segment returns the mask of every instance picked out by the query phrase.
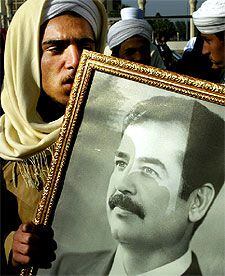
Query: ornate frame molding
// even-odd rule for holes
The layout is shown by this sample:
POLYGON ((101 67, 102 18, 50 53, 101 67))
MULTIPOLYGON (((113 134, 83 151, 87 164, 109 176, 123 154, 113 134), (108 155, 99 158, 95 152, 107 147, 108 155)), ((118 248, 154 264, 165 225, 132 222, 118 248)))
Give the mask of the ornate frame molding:
MULTIPOLYGON (((51 224, 59 197, 62 189, 62 181, 65 176, 66 168, 71 152, 71 147, 75 138, 76 132, 79 128, 81 120, 79 113, 84 107, 83 103, 88 94, 88 90, 92 81, 93 77, 95 71, 99 71, 145 84, 196 98, 220 105, 225 106, 225 86, 178 74, 148 66, 142 65, 116 58, 85 50, 82 55, 76 75, 69 102, 65 113, 63 122, 57 142, 56 142, 54 154, 46 184, 43 191, 42 197, 39 203, 34 222, 36 224, 51 224)), ((38 270, 34 268, 22 269, 20 276, 35 275, 38 270)))

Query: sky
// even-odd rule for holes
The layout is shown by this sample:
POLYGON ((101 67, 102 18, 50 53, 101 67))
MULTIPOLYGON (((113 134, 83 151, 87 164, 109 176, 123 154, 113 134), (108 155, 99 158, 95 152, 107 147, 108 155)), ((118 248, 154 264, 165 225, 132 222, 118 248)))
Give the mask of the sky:
MULTIPOLYGON (((146 7, 146 16, 153 16, 158 12, 162 15, 187 15, 189 12, 189 0, 147 0, 146 7)), ((137 0, 122 0, 122 3, 126 5, 131 6, 137 7, 137 0)), ((198 0, 197 7, 198 7, 206 0, 198 0)))

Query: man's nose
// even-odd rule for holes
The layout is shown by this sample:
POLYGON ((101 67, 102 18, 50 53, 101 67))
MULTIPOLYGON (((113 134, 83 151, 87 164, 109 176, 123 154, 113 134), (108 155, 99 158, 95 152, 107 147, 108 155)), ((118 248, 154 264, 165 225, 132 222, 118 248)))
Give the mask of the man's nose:
POLYGON ((118 178, 115 184, 115 188, 119 191, 124 194, 128 194, 135 195, 137 191, 136 189, 135 172, 124 172, 122 176, 123 177, 118 178))
POLYGON ((81 52, 77 46, 78 45, 69 45, 66 51, 65 63, 65 67, 68 69, 76 69, 79 63, 80 58, 81 54, 81 52))
POLYGON ((133 55, 132 57, 134 62, 141 62, 143 59, 143 55, 138 51, 136 51, 133 55))
POLYGON ((204 55, 208 55, 210 53, 208 44, 204 41, 202 50, 202 54, 204 55))

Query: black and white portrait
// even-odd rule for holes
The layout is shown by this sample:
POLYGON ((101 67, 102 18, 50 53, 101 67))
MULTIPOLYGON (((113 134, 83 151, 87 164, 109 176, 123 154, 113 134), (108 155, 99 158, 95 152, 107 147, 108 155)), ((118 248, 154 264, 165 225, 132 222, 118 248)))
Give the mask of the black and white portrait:
MULTIPOLYGON (((154 87, 109 75, 105 73, 96 72, 92 83, 83 118, 69 164, 62 193, 56 209, 53 227, 58 245, 57 258, 48 274, 69 275, 180 275, 222 275, 224 267, 224 210, 223 206, 224 196, 224 107, 154 87)), ((39 275, 46 274, 46 270, 39 270, 39 275)))

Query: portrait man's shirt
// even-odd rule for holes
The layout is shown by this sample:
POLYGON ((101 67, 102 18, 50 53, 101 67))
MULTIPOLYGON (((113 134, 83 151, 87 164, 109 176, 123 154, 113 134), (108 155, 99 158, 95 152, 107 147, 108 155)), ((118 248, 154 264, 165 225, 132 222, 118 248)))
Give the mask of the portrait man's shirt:
MULTIPOLYGON (((191 264, 192 258, 191 250, 189 249, 186 253, 179 258, 172 262, 152 270, 138 275, 142 276, 179 276, 183 274, 188 268, 191 264)), ((123 260, 123 257, 120 250, 117 250, 111 270, 109 274, 109 276, 124 276, 128 275, 125 270, 122 260, 123 260)))

